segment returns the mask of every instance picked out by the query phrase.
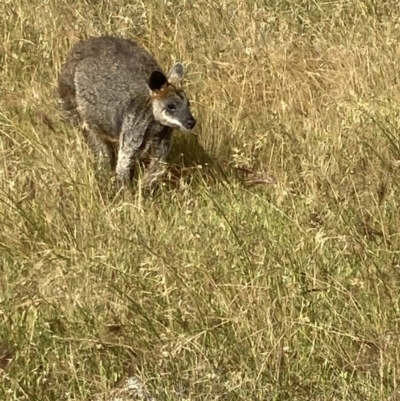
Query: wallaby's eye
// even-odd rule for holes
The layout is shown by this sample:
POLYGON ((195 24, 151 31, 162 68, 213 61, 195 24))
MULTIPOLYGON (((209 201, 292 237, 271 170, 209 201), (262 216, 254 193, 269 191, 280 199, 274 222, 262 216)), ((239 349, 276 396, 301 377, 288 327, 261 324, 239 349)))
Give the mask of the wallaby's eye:
POLYGON ((167 107, 170 112, 174 112, 176 111, 176 107, 175 104, 171 103, 167 105, 167 107))

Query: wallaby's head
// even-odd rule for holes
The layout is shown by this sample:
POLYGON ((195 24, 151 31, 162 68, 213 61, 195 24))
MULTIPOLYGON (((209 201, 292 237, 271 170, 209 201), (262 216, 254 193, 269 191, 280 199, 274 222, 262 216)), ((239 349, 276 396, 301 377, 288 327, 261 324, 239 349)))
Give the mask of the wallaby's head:
POLYGON ((191 113, 189 102, 184 92, 180 87, 184 77, 184 66, 180 63, 176 63, 171 69, 167 76, 157 70, 153 71, 150 76, 148 81, 153 109, 153 114, 156 121, 163 125, 174 128, 179 128, 185 131, 189 131, 194 128, 196 121, 191 113))

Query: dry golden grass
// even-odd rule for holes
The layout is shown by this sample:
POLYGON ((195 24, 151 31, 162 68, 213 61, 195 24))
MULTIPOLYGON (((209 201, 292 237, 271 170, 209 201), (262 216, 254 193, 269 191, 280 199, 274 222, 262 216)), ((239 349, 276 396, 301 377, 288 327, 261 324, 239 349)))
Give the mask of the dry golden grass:
POLYGON ((399 200, 400 146, 398 141, 400 100, 400 5, 369 0, 320 2, 300 1, 223 0, 175 1, 3 0, 0 4, 0 338, 0 400, 36 401, 87 400, 110 391, 130 375, 138 375, 159 399, 222 400, 399 400, 400 360, 400 237, 399 200), (107 174, 98 174, 81 134, 61 120, 54 91, 59 68, 71 46, 83 37, 108 33, 133 38, 143 44, 167 68, 177 59, 188 65, 187 91, 198 119, 197 138, 177 132, 171 159, 171 179, 154 199, 144 198, 138 192, 115 199, 109 189, 107 174))

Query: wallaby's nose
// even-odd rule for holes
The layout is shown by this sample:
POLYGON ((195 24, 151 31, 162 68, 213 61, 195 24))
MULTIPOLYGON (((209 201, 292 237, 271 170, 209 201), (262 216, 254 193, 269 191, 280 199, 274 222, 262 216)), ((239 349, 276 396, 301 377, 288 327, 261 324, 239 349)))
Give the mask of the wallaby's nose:
POLYGON ((186 121, 188 122, 186 122, 189 129, 193 129, 196 124, 196 120, 192 117, 191 117, 186 121))

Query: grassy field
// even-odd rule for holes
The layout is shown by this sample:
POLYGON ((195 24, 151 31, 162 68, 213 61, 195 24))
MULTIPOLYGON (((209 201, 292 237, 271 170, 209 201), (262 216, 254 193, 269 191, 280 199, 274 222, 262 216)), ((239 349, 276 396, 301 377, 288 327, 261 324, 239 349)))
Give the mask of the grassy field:
POLYGON ((400 400, 400 139, 400 6, 395 2, 358 1, 234 0, 165 1, 3 0, 0 8, 0 400, 37 401, 92 400, 104 396, 127 377, 138 376, 159 400, 349 400, 353 401, 400 400), (108 174, 99 172, 80 132, 63 122, 55 92, 57 75, 67 52, 79 39, 102 34, 116 34, 138 40, 167 69, 178 59, 188 67, 186 89, 198 122, 194 136, 175 132, 170 170, 158 195, 149 198, 136 191, 115 197, 110 188, 108 174))

